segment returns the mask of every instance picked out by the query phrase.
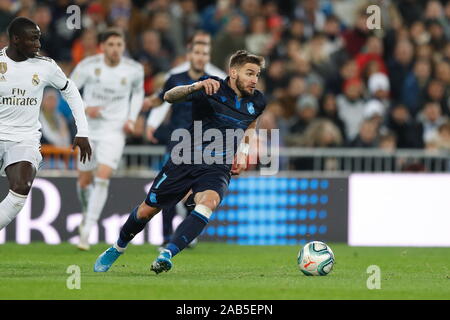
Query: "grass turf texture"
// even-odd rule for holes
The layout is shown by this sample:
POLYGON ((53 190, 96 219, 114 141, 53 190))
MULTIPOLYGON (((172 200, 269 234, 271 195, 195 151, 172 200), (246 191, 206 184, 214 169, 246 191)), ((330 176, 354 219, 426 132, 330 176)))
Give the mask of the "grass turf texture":
POLYGON ((104 244, 92 246, 90 252, 81 252, 68 243, 55 246, 36 243, 26 246, 9 243, 0 246, 0 299, 201 299, 272 299, 448 299, 450 295, 450 248, 373 248, 351 247, 341 244, 330 244, 337 261, 331 274, 323 277, 306 277, 299 271, 296 263, 299 246, 243 246, 202 242, 194 250, 187 249, 173 259, 174 267, 170 272, 156 275, 148 269, 157 254, 156 248, 150 245, 138 246, 130 245, 128 250, 107 273, 93 273, 93 264, 98 255, 108 247, 104 244), (381 269, 381 290, 367 290, 366 283, 369 276, 366 272, 368 265, 378 265, 381 269), (65 283, 70 275, 66 271, 69 265, 78 265, 81 269, 81 290, 68 290, 65 283))

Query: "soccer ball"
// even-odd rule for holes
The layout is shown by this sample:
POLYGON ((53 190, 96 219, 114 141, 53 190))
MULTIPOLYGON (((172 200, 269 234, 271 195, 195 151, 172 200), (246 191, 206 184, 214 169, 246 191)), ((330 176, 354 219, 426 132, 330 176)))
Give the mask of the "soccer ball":
POLYGON ((299 268, 301 272, 308 276, 324 276, 331 272, 335 261, 334 255, 330 247, 323 242, 317 241, 313 241, 306 244, 299 252, 297 260, 299 268))

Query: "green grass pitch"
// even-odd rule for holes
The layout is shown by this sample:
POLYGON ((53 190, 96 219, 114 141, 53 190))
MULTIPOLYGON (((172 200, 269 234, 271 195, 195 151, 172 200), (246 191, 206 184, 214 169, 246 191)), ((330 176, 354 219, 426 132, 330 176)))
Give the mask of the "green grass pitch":
POLYGON ((9 243, 0 246, 0 299, 176 299, 189 300, 204 299, 221 300, 236 299, 240 300, 253 299, 419 299, 450 299, 450 248, 374 248, 352 247, 342 244, 330 244, 335 254, 336 262, 332 273, 324 277, 308 277, 301 274, 296 265, 298 246, 245 246, 202 242, 194 249, 187 249, 174 258, 174 268, 169 272, 156 275, 148 269, 157 254, 156 247, 148 245, 140 246, 130 245, 128 250, 107 273, 93 273, 93 264, 96 258, 108 245, 102 244, 93 246, 89 252, 80 252, 71 244, 51 245, 40 243, 21 245, 9 243), (381 290, 368 290, 366 283, 370 275, 366 272, 369 265, 378 265, 381 270, 381 290), (78 265, 81 270, 81 289, 68 290, 66 284, 69 275, 66 268, 71 265, 78 265))

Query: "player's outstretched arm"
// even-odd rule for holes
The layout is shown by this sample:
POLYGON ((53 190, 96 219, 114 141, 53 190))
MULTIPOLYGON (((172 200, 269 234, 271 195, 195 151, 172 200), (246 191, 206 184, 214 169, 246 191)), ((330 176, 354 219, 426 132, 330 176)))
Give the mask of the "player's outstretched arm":
POLYGON ((153 95, 145 97, 143 103, 142 107, 142 111, 147 111, 153 108, 156 108, 162 104, 163 104, 163 101, 160 99, 158 94, 153 94, 153 95))
POLYGON ((216 80, 210 78, 205 80, 196 82, 190 85, 177 86, 167 91, 164 95, 164 100, 172 104, 186 100, 189 95, 195 92, 203 89, 207 95, 211 95, 216 93, 220 87, 220 82, 216 80))

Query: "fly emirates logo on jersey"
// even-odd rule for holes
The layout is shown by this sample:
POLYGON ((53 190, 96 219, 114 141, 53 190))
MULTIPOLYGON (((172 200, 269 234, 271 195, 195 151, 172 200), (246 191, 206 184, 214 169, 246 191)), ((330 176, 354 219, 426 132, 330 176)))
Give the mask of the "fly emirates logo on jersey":
POLYGON ((0 96, 0 104, 4 105, 13 106, 36 106, 38 103, 38 99, 35 97, 27 97, 26 94, 27 91, 24 89, 16 88, 12 88, 11 91, 11 95, 5 96, 0 96))

